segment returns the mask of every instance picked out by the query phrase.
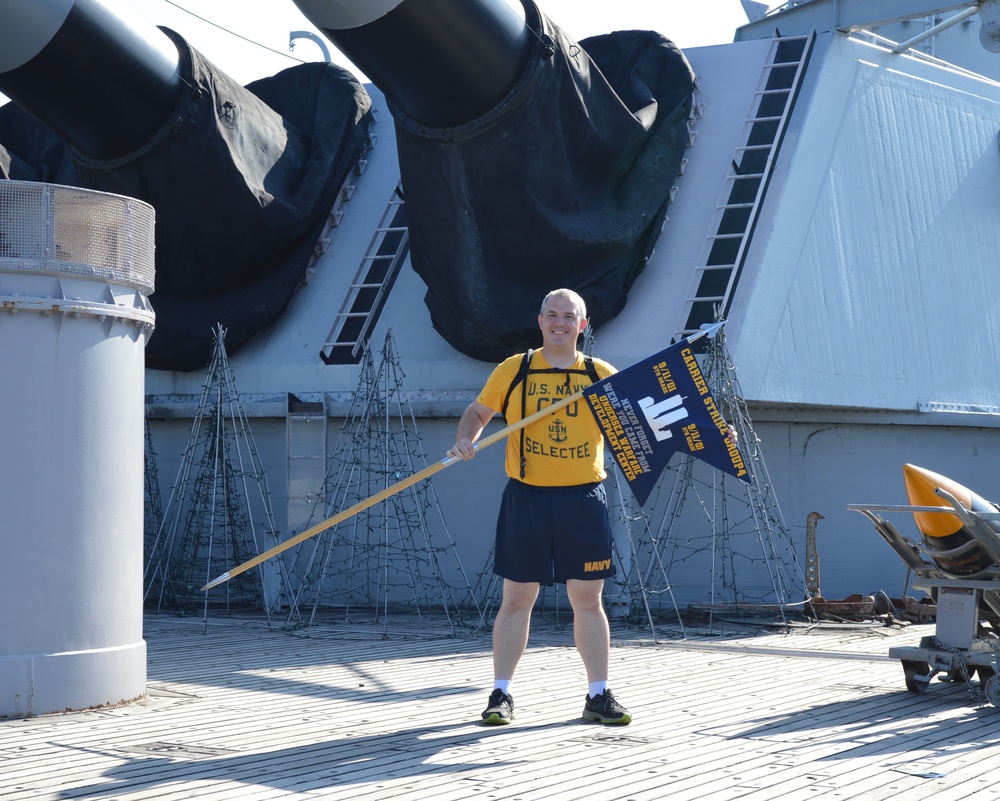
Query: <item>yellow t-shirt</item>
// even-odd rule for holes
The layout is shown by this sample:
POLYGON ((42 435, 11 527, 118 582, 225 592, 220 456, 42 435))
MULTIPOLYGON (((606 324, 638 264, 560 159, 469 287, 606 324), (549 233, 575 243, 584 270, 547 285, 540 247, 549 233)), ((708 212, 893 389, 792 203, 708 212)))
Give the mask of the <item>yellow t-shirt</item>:
MULTIPOLYGON (((507 437, 505 470, 508 476, 535 486, 570 486, 597 482, 605 479, 603 436, 585 399, 581 398, 524 428, 525 476, 520 477, 521 445, 520 432, 515 432, 507 437)), ((586 372, 584 356, 578 352, 575 364, 569 369, 580 372, 528 373, 525 382, 519 384, 511 393, 506 412, 508 425, 522 420, 522 391, 527 390, 524 416, 528 416, 590 385, 592 381, 586 372)), ((507 359, 495 368, 476 400, 497 412, 501 412, 505 397, 521 366, 523 353, 507 359)), ((594 358, 593 363, 599 377, 603 379, 615 373, 615 368, 602 360, 594 358)), ((540 350, 532 354, 530 370, 550 368, 540 350)))

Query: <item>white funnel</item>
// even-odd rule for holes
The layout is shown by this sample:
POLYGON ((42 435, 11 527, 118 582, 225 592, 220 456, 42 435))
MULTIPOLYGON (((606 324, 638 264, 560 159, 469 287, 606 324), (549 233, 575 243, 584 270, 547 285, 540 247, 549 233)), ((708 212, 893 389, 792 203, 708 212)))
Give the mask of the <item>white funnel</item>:
POLYGON ((36 183, 0 181, 0 656, 0 717, 17 717, 115 704, 145 695, 146 655, 142 631, 144 349, 155 317, 146 297, 154 287, 154 209, 134 199, 80 189, 36 183))

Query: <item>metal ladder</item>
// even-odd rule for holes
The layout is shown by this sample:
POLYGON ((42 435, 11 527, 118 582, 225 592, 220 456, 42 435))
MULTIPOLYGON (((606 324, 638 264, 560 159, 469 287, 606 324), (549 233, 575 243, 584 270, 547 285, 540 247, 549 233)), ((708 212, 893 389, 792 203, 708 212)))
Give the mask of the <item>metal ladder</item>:
POLYGON ((750 112, 744 122, 739 141, 723 184, 722 191, 696 265, 674 336, 675 341, 699 330, 700 324, 715 322, 719 313, 725 316, 744 261, 775 161, 815 36, 811 33, 805 36, 773 38, 752 99, 750 112))
POLYGON ((409 251, 409 238, 405 206, 400 185, 397 184, 345 296, 326 341, 319 354, 325 364, 347 364, 360 362, 363 345, 370 336, 390 290, 409 251))

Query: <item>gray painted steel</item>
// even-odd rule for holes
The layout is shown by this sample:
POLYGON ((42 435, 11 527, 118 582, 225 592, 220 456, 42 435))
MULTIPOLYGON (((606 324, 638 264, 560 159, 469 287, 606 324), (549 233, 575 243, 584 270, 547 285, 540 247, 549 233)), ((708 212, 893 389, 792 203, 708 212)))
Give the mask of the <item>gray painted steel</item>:
POLYGON ((0 608, 5 610, 0 635, 0 717, 22 716, 105 705, 134 699, 145 694, 146 667, 142 623, 144 345, 155 320, 145 294, 152 289, 153 211, 148 205, 123 197, 54 185, 0 181, 0 408, 0 506, 0 608))

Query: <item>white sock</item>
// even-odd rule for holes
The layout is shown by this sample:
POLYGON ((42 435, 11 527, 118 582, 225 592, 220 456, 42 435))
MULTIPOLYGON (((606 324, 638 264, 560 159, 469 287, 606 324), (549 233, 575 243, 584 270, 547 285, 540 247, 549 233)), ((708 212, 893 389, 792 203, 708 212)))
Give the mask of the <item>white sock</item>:
POLYGON ((605 679, 604 681, 590 682, 588 691, 589 697, 594 697, 602 695, 609 687, 609 682, 605 679))
POLYGON ((512 684, 512 680, 506 680, 498 679, 494 681, 494 690, 498 689, 505 693, 506 695, 510 696, 510 688, 512 684))

